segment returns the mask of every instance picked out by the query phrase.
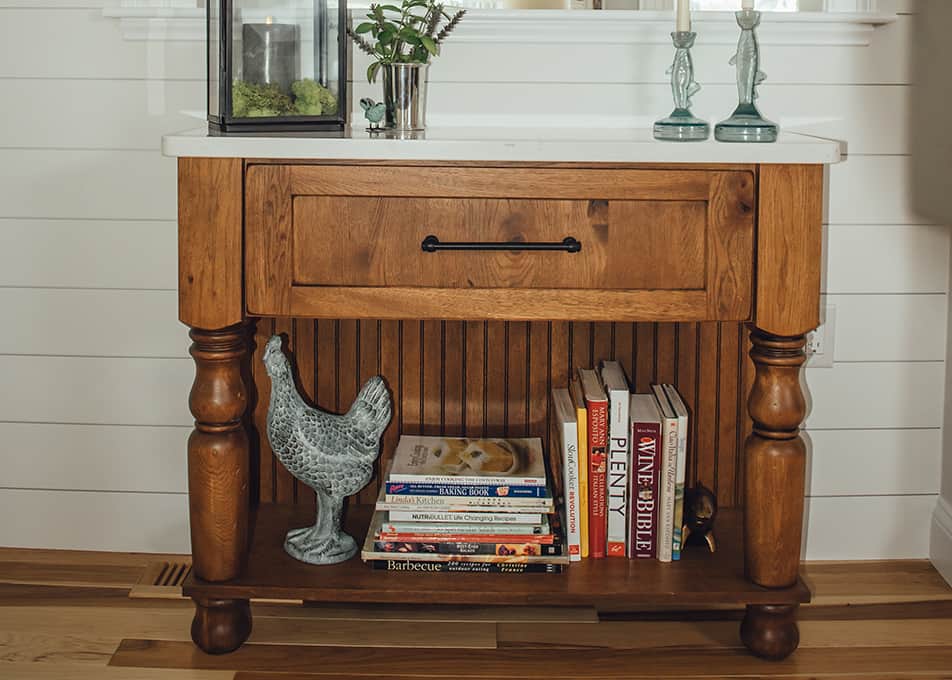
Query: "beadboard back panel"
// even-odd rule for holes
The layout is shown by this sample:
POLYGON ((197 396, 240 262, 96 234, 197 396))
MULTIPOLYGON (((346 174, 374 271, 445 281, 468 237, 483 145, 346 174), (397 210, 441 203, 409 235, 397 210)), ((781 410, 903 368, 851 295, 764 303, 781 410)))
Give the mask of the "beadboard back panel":
MULTIPOLYGON (((551 441, 552 412, 549 395, 552 388, 566 386, 574 368, 595 366, 602 359, 618 359, 636 392, 647 392, 653 382, 672 382, 678 386, 692 415, 687 472, 688 485, 698 480, 714 490, 722 506, 736 506, 740 497, 740 450, 749 428, 745 397, 752 374, 745 328, 739 323, 653 323, 390 321, 260 319, 257 323, 253 371, 252 420, 256 433, 264 433, 271 384, 261 361, 266 342, 273 333, 285 334, 293 357, 297 382, 311 403, 331 412, 346 412, 364 381, 376 374, 385 376, 395 403, 393 420, 385 433, 377 478, 356 500, 371 504, 376 497, 381 470, 385 470, 400 434, 518 437, 535 436, 551 441)), ((261 502, 314 502, 313 493, 293 479, 272 454, 265 437, 258 435, 259 446, 252 452, 261 502)))

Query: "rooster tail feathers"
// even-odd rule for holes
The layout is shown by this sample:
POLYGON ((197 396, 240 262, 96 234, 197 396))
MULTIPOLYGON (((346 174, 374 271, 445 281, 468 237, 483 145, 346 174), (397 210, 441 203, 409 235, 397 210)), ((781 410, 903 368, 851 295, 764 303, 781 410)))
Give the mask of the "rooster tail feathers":
POLYGON ((347 415, 364 421, 373 426, 375 431, 379 433, 389 424, 392 414, 392 407, 390 395, 386 384, 381 376, 374 376, 367 381, 362 388, 347 415))

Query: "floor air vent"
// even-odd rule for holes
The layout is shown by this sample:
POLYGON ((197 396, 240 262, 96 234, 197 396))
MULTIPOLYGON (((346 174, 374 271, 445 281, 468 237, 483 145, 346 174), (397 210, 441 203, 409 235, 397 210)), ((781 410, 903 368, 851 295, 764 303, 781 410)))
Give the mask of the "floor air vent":
POLYGON ((139 580, 131 589, 129 593, 129 598, 158 599, 183 599, 182 590, 182 585, 191 570, 191 561, 188 557, 173 561, 158 561, 148 564, 139 580))

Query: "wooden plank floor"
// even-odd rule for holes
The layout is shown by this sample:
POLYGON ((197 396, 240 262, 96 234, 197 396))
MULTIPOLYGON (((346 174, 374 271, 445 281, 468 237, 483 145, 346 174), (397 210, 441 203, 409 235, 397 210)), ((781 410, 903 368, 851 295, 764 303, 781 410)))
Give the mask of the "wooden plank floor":
POLYGON ((126 594, 153 556, 0 549, 0 678, 95 680, 316 680, 320 678, 402 680, 425 678, 668 678, 777 677, 810 678, 952 678, 952 591, 927 562, 823 563, 808 565, 804 574, 817 602, 801 611, 801 649, 784 663, 766 663, 746 655, 736 636, 740 611, 679 612, 680 621, 664 611, 598 618, 591 609, 405 607, 256 605, 252 640, 236 653, 216 658, 197 651, 187 638, 192 611, 188 601, 131 599, 126 594))

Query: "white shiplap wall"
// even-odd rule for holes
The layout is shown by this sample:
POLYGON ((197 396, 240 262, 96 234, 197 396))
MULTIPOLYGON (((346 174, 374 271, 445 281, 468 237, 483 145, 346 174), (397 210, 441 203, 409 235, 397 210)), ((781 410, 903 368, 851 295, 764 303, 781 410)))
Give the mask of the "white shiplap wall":
MULTIPOLYGON (((191 420, 184 401, 192 376, 185 331, 176 321, 175 266, 175 164, 158 153, 160 134, 195 125, 178 111, 203 108, 203 49, 199 41, 124 40, 117 20, 103 17, 101 7, 119 3, 88 0, 0 0, 0 84, 10 105, 0 107, 0 302, 6 320, 0 354, 0 514, 18 519, 0 524, 0 545, 151 551, 187 551, 184 445, 191 420)), ((824 292, 837 310, 836 367, 806 371, 813 408, 807 424, 812 447, 806 556, 813 560, 927 556, 929 522, 938 489, 950 238, 945 228, 924 224, 910 210, 905 193, 908 16, 896 22, 876 29, 868 46, 766 46, 763 110, 786 125, 848 141, 849 160, 830 171, 824 292)), ((669 107, 665 75, 669 45, 492 43, 451 42, 433 69, 430 112, 433 122, 464 123, 475 118, 533 125, 541 107, 574 124, 596 120, 609 126, 649 121, 669 107)), ((714 119, 729 112, 734 92, 729 45, 702 45, 695 52, 704 91, 697 98, 697 110, 714 119)), ((375 92, 357 81, 356 97, 375 92)))
POLYGON ((0 305, 6 321, 0 347, 0 511, 0 545, 143 551, 188 551, 185 446, 191 420, 184 399, 193 376, 186 332, 176 320, 175 162, 158 153, 161 134, 191 125, 178 110, 202 107, 202 45, 123 41, 117 21, 103 17, 102 7, 119 3, 88 0, 0 0, 0 81, 5 103, 0 113, 0 305))

